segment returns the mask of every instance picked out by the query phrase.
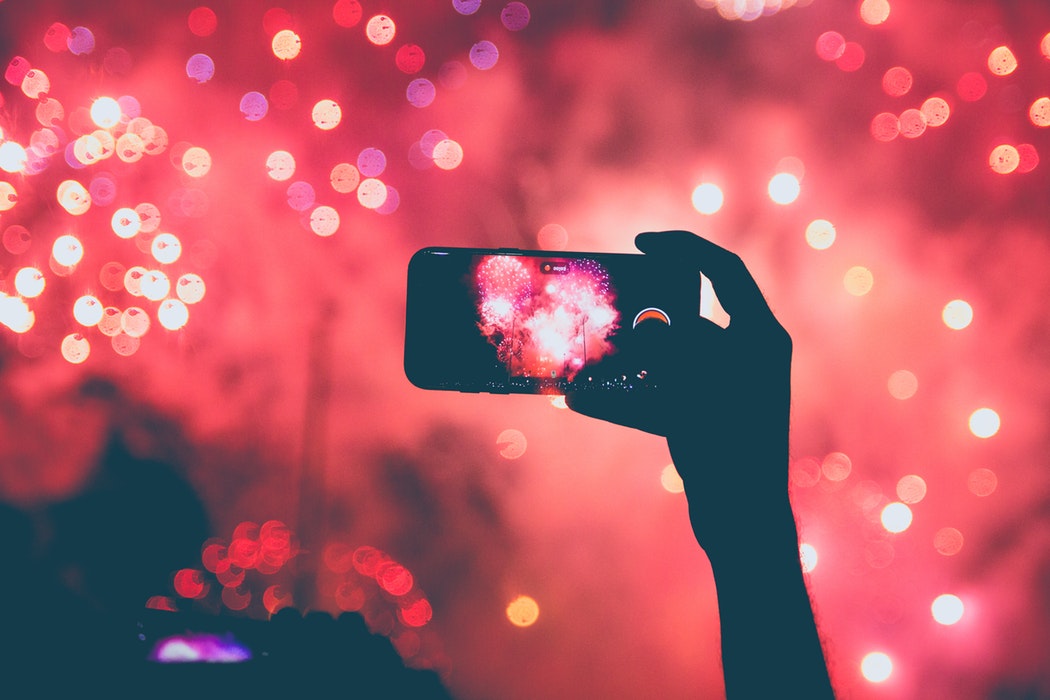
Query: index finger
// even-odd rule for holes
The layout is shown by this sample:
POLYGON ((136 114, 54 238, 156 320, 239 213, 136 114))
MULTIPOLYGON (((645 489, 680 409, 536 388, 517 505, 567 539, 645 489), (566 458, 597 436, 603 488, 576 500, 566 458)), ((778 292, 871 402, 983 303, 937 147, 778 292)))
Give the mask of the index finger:
POLYGON ((647 254, 660 256, 674 261, 674 265, 679 267, 684 263, 694 266, 711 280, 722 306, 733 319, 746 319, 748 323, 770 321, 776 323, 775 318, 755 280, 739 256, 691 232, 677 231, 645 232, 637 235, 635 241, 636 247, 647 254))

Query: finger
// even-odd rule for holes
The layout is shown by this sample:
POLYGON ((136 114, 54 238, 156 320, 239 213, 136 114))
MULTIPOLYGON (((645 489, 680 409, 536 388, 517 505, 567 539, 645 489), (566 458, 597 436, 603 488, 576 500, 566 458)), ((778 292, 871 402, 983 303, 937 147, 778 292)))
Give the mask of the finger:
POLYGON ((610 395, 606 392, 599 391, 569 392, 565 396, 567 406, 579 414, 664 437, 668 434, 666 422, 660 414, 661 406, 659 402, 647 400, 636 395, 610 395))
POLYGON ((746 324, 776 320, 756 282, 739 256, 697 235, 687 231, 642 232, 636 236, 635 242, 638 249, 649 255, 657 255, 672 261, 679 267, 684 263, 694 266, 710 279, 722 306, 731 317, 745 319, 746 324))

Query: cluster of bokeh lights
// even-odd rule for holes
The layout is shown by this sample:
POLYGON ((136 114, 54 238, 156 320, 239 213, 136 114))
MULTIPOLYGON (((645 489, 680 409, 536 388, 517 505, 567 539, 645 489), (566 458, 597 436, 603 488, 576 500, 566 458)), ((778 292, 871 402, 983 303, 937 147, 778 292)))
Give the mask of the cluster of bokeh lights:
MULTIPOLYGON (((139 251, 152 257, 149 263, 106 262, 99 272, 100 289, 74 301, 72 319, 78 327, 60 340, 61 355, 72 364, 88 360, 98 330, 118 355, 134 355, 153 318, 165 330, 178 331, 189 322, 190 306, 202 300, 205 282, 197 270, 176 270, 183 244, 175 233, 161 230, 161 210, 151 202, 128 204, 118 201, 123 184, 115 173, 98 169, 111 157, 128 164, 167 152, 178 171, 195 181, 207 177, 214 164, 209 148, 183 141, 169 143, 168 130, 144 116, 138 99, 132 95, 96 97, 90 104, 69 110, 52 91, 52 79, 23 56, 12 57, 3 78, 34 103, 39 128, 23 139, 0 131, 0 170, 24 178, 64 165, 72 172, 58 186, 54 196, 65 213, 80 218, 93 208, 114 207, 111 232, 121 239, 132 239, 139 251), (135 300, 115 303, 112 294, 122 291, 135 300)), ((36 263, 17 268, 0 287, 0 323, 16 334, 28 334, 37 322, 36 313, 50 278, 73 276, 99 231, 56 235, 48 268, 36 263)), ((356 161, 331 164, 329 193, 355 196, 360 207, 386 216, 395 212, 400 204, 400 192, 383 180, 388 155, 378 147, 363 148, 356 161)), ((307 179, 293 180, 297 162, 291 150, 276 150, 265 156, 265 172, 273 181, 288 182, 284 197, 305 228, 323 238, 339 231, 343 214, 336 204, 322 202, 323 190, 307 179)), ((438 68, 436 81, 421 74, 427 66, 427 52, 419 43, 407 42, 398 47, 393 60, 398 70, 409 77, 404 96, 410 105, 424 110, 437 99, 439 87, 458 88, 465 79, 464 63, 451 59, 438 68)), ((277 6, 264 12, 262 20, 275 59, 289 65, 310 49, 310 33, 298 27, 293 14, 277 6)), ((456 170, 464 160, 464 149, 459 142, 437 128, 428 130, 407 149, 408 162, 416 169, 456 170)), ((398 36, 396 17, 384 13, 366 18, 358 0, 338 0, 332 8, 332 20, 342 28, 363 27, 365 39, 376 48, 392 44, 398 36)), ((264 121, 272 108, 291 110, 297 105, 299 88, 286 69, 266 94, 255 89, 245 92, 236 106, 246 121, 264 121)), ((42 42, 48 51, 87 57, 97 50, 95 35, 90 29, 56 22, 48 27, 42 42)), ((321 98, 310 108, 310 122, 320 132, 338 132, 345 118, 344 109, 337 99, 321 98)), ((184 73, 198 86, 212 81, 226 69, 206 52, 198 51, 187 58, 184 73)), ((31 249, 35 233, 26 223, 40 212, 26 211, 22 222, 6 226, 3 245, 10 254, 20 255, 31 249)), ((191 34, 202 39, 214 35, 223 18, 210 7, 200 6, 188 11, 186 26, 191 34)), ((475 41, 467 50, 466 63, 481 72, 494 68, 499 60, 498 44, 487 38, 475 41)), ((528 27, 532 15, 524 2, 503 4, 498 17, 505 30, 518 33, 528 27)), ((0 180, 0 212, 21 213, 19 189, 33 188, 30 180, 0 180)), ((104 66, 114 76, 130 71, 130 55, 116 46, 105 53, 104 66)), ((207 207, 206 198, 191 187, 181 202, 179 214, 198 215, 207 207)), ((453 11, 466 17, 480 12, 479 0, 453 1, 453 11)), ((21 351, 37 355, 39 349, 26 342, 21 351)))

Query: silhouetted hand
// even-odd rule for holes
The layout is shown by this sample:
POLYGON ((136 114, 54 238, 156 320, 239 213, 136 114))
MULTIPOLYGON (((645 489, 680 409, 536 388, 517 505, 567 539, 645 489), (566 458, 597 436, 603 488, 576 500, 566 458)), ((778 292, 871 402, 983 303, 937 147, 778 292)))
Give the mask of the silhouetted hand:
POLYGON ((651 395, 604 396, 588 392, 567 395, 568 405, 577 412, 666 437, 673 462, 686 485, 694 528, 708 554, 716 554, 721 545, 721 534, 731 530, 737 540, 742 529, 753 530, 770 515, 784 516, 787 507, 787 468, 790 385, 791 339, 772 313, 753 278, 738 256, 685 230, 638 234, 636 244, 645 254, 665 260, 667 273, 687 278, 697 290, 701 271, 710 279, 721 304, 732 319, 726 329, 696 314, 672 318, 663 347, 655 349, 646 370, 658 380, 661 389, 651 395))
POLYGON ((567 395, 568 405, 577 412, 666 437, 671 457, 684 482, 693 531, 710 559, 718 593, 725 684, 728 698, 834 697, 799 560, 798 535, 788 493, 788 443, 792 341, 771 310, 740 257, 687 231, 640 233, 635 242, 640 251, 663 260, 665 271, 698 288, 700 271, 707 276, 730 319, 727 329, 691 313, 675 315, 662 337, 648 347, 642 365, 660 389, 609 396, 586 391, 567 395))

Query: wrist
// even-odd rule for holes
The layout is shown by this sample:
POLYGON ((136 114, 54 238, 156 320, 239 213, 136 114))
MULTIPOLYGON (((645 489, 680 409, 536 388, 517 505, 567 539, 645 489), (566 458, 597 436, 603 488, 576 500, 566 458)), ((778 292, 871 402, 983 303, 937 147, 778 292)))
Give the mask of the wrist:
MULTIPOLYGON (((798 530, 786 492, 782 497, 769 499, 757 504, 749 501, 746 512, 739 510, 731 514, 724 511, 715 518, 705 517, 699 512, 692 512, 695 534, 716 572, 725 569, 746 571, 755 568, 764 569, 774 565, 800 567, 798 530)), ((696 508, 702 510, 702 504, 696 508)))

